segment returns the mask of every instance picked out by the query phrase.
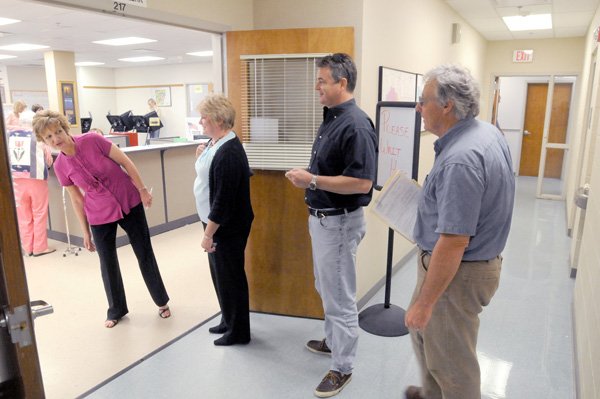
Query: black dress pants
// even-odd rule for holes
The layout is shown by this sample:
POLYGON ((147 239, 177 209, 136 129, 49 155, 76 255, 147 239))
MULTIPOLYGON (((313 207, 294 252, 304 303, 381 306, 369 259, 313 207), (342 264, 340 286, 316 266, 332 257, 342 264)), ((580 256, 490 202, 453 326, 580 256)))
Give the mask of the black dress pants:
POLYGON ((221 323, 227 327, 226 336, 239 341, 245 341, 250 339, 249 302, 249 292, 246 274, 244 269, 245 261, 244 254, 250 228, 245 232, 223 235, 217 230, 213 242, 217 244, 216 251, 208 254, 211 275, 221 310, 221 323))
POLYGON ((116 240, 117 225, 121 226, 127 235, 137 259, 145 283, 154 302, 158 306, 163 306, 169 301, 169 297, 164 286, 152 248, 149 230, 142 202, 121 219, 115 222, 99 225, 92 225, 91 229, 94 241, 100 260, 101 272, 105 290, 109 305, 107 313, 107 320, 119 319, 128 313, 124 287, 117 255, 116 240))

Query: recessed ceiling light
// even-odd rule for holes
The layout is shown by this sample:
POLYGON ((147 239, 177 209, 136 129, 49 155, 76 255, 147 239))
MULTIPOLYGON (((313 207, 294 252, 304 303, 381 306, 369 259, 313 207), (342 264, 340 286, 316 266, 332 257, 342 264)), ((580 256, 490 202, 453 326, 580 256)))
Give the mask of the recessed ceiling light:
POLYGON ((130 62, 144 62, 151 61, 164 60, 164 58, 162 57, 148 56, 143 56, 139 57, 135 57, 123 58, 119 59, 119 61, 130 62))
POLYGON ((119 46, 135 44, 154 42, 157 40, 137 37, 124 37, 122 38, 109 39, 107 40, 93 41, 93 43, 107 45, 115 46, 119 46))
POLYGON ((212 50, 207 50, 209 51, 205 51, 191 52, 185 54, 201 57, 206 57, 214 55, 212 50))
POLYGON ((505 23, 510 31, 520 31, 539 30, 543 30, 552 29, 552 21, 551 14, 538 14, 536 15, 528 15, 524 16, 520 15, 514 16, 508 16, 502 17, 505 23))
POLYGON ((4 55, 0 54, 0 59, 7 59, 16 58, 16 56, 12 55, 4 55))
POLYGON ((20 44, 15 44, 3 46, 0 46, 0 50, 13 51, 23 51, 36 50, 46 48, 50 47, 49 46, 24 43, 18 43, 20 44))
POLYGON ((103 65, 106 63, 101 62, 87 61, 84 61, 80 62, 75 62, 75 66, 94 66, 103 65))
POLYGON ((0 17, 0 25, 7 25, 17 23, 22 21, 20 20, 0 17))

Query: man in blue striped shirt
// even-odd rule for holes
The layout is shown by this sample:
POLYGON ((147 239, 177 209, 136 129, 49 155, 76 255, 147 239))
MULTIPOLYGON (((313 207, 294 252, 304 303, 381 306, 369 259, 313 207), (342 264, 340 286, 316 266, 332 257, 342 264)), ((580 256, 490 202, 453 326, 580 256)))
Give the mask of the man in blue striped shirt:
POLYGON ((501 253, 506 243, 511 223, 514 199, 515 185, 510 152, 503 134, 494 125, 474 119, 479 114, 479 87, 469 72, 459 66, 445 65, 434 69, 425 75, 425 85, 416 109, 422 114, 426 129, 440 138, 434 143, 435 162, 424 184, 419 204, 414 236, 419 249, 417 284, 405 320, 421 370, 422 387, 409 387, 406 392, 406 399, 480 399, 480 373, 476 350, 480 311, 490 302, 498 286, 502 261, 501 253))

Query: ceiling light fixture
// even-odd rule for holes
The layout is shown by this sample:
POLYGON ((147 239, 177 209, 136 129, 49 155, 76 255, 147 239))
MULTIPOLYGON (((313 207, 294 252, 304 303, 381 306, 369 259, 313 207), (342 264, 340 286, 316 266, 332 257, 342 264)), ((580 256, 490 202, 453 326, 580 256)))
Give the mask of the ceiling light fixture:
POLYGON ((552 21, 551 14, 538 14, 534 15, 528 15, 506 16, 502 18, 510 31, 521 31, 544 30, 552 29, 552 21))
POLYGON ((153 39, 142 38, 138 37, 122 37, 124 38, 106 39, 108 40, 93 41, 93 43, 105 45, 117 46, 121 46, 135 44, 155 42, 157 41, 153 39))
POLYGON ((94 66, 102 65, 106 64, 102 62, 86 61, 83 61, 79 62, 75 62, 75 66, 94 66))
POLYGON ((49 46, 24 43, 20 43, 18 44, 14 44, 10 45, 0 46, 0 50, 11 51, 25 51, 36 50, 46 48, 50 47, 49 46))
POLYGON ((164 60, 164 58, 162 57, 148 56, 144 56, 140 57, 135 57, 123 58, 119 59, 119 61, 130 62, 142 62, 153 61, 164 60))
POLYGON ((7 25, 17 23, 22 21, 20 20, 0 17, 0 25, 7 25))
POLYGON ((10 55, 6 55, 0 54, 0 59, 8 59, 15 58, 18 56, 10 55))
POLYGON ((185 53, 188 55, 200 57, 206 57, 213 56, 213 51, 211 50, 207 50, 209 51, 203 51, 193 52, 185 53))

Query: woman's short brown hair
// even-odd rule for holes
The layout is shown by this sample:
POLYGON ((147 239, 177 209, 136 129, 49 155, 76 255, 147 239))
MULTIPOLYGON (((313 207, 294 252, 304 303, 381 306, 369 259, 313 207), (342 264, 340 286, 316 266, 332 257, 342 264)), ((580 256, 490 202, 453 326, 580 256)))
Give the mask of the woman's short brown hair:
POLYGON ((33 118, 32 127, 38 141, 43 141, 45 131, 51 126, 59 126, 69 135, 69 124, 65 116, 55 111, 49 110, 43 110, 37 112, 33 118))
POLYGON ((202 115, 210 118, 214 122, 218 124, 223 130, 228 130, 233 128, 235 121, 235 110, 229 99, 221 94, 213 94, 204 98, 197 107, 198 112, 202 115))

